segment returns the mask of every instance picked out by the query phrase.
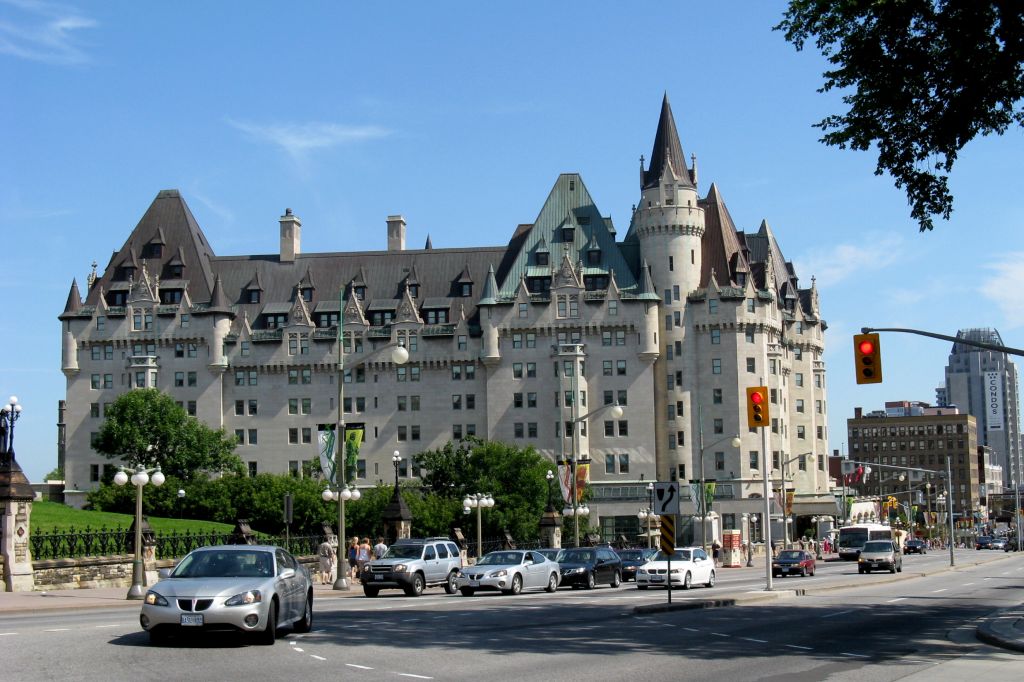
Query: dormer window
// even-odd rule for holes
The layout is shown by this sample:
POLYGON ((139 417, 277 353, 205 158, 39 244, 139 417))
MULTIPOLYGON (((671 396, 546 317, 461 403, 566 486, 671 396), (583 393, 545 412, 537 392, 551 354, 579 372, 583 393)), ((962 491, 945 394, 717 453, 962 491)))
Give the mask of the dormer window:
POLYGON ((169 278, 174 279, 181 279, 183 276, 183 272, 184 268, 183 265, 178 264, 176 265, 169 265, 167 270, 169 278))
POLYGON ((160 289, 160 300, 162 304, 178 304, 181 302, 183 293, 181 289, 160 289))
POLYGON ((248 291, 247 302, 251 304, 256 304, 260 303, 261 297, 261 291, 253 289, 248 291))
POLYGON ((551 277, 531 277, 527 279, 527 287, 530 293, 541 294, 549 292, 551 287, 551 277))
POLYGON ((352 290, 357 300, 361 301, 365 300, 366 290, 366 286, 354 286, 352 290))
POLYGON ((311 302, 313 297, 313 289, 310 287, 304 287, 300 290, 301 292, 301 296, 303 300, 307 302, 311 302))
POLYGON ((159 259, 162 255, 162 245, 158 243, 151 243, 143 246, 141 257, 144 259, 159 259))
POLYGON ((465 297, 472 297, 472 283, 465 282, 460 284, 460 296, 465 297))
POLYGON ((605 275, 590 275, 584 277, 584 281, 585 289, 589 291, 594 291, 603 290, 608 288, 609 278, 605 275))
POLYGON ((539 266, 549 266, 549 253, 546 251, 543 252, 538 252, 535 254, 536 264, 539 266))
POLYGON ((124 306, 126 301, 126 294, 122 291, 114 291, 107 294, 107 303, 111 306, 124 306))
POLYGON ((420 288, 420 284, 408 284, 408 290, 411 297, 415 298, 419 297, 420 288))
POLYGON ((278 313, 274 314, 269 314, 265 315, 266 325, 266 329, 274 329, 286 326, 288 321, 288 315, 284 313, 278 313))
POLYGON ((371 312, 369 320, 371 326, 383 326, 391 323, 394 318, 394 311, 390 310, 384 310, 380 311, 375 311, 371 312))
POLYGON ((561 231, 562 237, 562 242, 574 242, 574 233, 575 231, 573 227, 563 227, 561 231))
POLYGON ((423 311, 425 324, 444 324, 449 322, 449 309, 427 309, 423 311))
POLYGON ((122 266, 117 269, 115 280, 119 281, 128 281, 134 279, 135 269, 133 266, 122 266))
POLYGON ((587 252, 587 261, 588 265, 595 266, 599 265, 601 261, 601 251, 598 249, 592 249, 587 252))

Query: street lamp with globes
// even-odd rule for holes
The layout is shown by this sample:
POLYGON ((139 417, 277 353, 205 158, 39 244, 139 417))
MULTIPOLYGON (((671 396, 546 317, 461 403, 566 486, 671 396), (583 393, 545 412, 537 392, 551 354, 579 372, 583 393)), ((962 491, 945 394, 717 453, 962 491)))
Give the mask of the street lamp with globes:
POLYGON ((139 465, 131 475, 130 480, 126 469, 122 467, 114 476, 114 483, 119 486, 127 484, 129 480, 136 488, 135 541, 135 552, 132 570, 132 583, 126 598, 132 600, 144 598, 145 575, 142 556, 142 490, 147 483, 151 483, 157 488, 165 482, 165 477, 159 466, 148 469, 139 465))
POLYGON ((9 401, 0 408, 0 429, 3 433, 3 440, 0 444, 0 452, 8 454, 13 461, 14 457, 14 427, 22 412, 22 407, 18 402, 17 396, 9 396, 9 401))
POLYGON ((468 513, 471 508, 475 508, 477 512, 477 562, 483 556, 482 551, 482 517, 481 512, 483 508, 489 508, 494 507, 495 502, 491 494, 477 493, 467 495, 463 502, 463 507, 464 513, 468 513))

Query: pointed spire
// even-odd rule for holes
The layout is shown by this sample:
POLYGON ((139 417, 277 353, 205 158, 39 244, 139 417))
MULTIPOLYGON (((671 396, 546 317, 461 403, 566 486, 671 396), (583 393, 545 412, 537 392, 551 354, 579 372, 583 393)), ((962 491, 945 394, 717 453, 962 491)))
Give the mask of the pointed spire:
POLYGON ((211 294, 211 299, 206 311, 209 313, 219 313, 234 316, 230 303, 225 293, 220 275, 217 274, 211 294))
POLYGON ((477 306, 488 305, 494 305, 498 303, 496 299, 498 290, 496 282, 495 271, 492 263, 488 271, 481 299, 478 302, 477 306))
POLYGON ((426 240, 426 242, 424 248, 426 250, 432 250, 433 248, 431 238, 429 234, 428 233, 426 240))
POLYGON ((81 298, 76 279, 73 279, 64 311, 58 319, 62 319, 73 316, 78 313, 81 307, 81 298))
POLYGON ((641 271, 637 289, 637 294, 636 298, 640 300, 646 300, 659 301, 661 300, 655 289, 650 273, 650 269, 647 261, 645 258, 642 263, 641 271))
POLYGON ((683 184, 693 186, 690 177, 686 164, 686 158, 681 145, 667 94, 665 93, 648 171, 644 174, 643 189, 658 187, 665 170, 669 165, 683 184))

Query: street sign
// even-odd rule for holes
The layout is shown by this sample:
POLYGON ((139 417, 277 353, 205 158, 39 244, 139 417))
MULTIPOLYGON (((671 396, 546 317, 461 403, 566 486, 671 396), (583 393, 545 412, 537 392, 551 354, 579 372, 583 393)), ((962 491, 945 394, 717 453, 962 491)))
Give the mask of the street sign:
POLYGON ((662 515, 660 518, 660 524, 661 530, 660 543, 661 551, 667 555, 673 554, 675 549, 675 521, 676 519, 674 515, 662 515))
POLYGON ((668 515, 679 515, 679 503, 680 493, 678 480, 671 482, 659 482, 655 483, 654 494, 654 513, 661 516, 668 515))

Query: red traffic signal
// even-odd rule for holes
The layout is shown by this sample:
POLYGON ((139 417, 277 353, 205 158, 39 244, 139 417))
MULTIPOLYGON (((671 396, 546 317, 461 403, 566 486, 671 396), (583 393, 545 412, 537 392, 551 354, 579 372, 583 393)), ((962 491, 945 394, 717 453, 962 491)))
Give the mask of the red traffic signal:
POLYGON ((748 426, 752 428, 763 428, 769 425, 770 419, 768 403, 768 388, 764 386, 750 387, 746 388, 747 400, 747 406, 748 426))
POLYGON ((854 335, 855 366, 856 384, 870 384, 882 382, 882 369, 880 353, 879 335, 873 333, 854 335))

